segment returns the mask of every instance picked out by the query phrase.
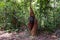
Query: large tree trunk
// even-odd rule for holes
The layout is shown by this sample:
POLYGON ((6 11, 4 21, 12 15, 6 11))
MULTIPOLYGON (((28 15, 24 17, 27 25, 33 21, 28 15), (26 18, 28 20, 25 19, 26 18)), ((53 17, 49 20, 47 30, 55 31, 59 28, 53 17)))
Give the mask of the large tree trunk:
POLYGON ((36 35, 37 30, 38 26, 37 21, 35 18, 35 16, 32 8, 31 7, 30 5, 30 15, 29 20, 28 27, 32 36, 36 35))
POLYGON ((33 36, 35 36, 37 33, 38 24, 36 18, 34 21, 33 29, 32 27, 31 34, 33 36))

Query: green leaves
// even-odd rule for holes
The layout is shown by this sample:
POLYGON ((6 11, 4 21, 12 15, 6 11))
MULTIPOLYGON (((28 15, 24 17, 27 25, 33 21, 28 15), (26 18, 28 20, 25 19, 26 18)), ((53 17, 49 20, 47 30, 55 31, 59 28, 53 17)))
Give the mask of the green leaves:
POLYGON ((5 6, 5 3, 4 2, 0 2, 0 8, 5 6))
MULTIPOLYGON (((5 1, 4 0, 0 0, 0 25, 2 25, 3 24, 4 25, 4 24, 7 24, 7 27, 6 27, 8 29, 9 32, 11 30, 10 27, 12 27, 12 30, 14 30, 17 31, 18 29, 15 30, 14 26, 11 24, 12 16, 16 16, 21 25, 21 23, 27 25, 28 22, 29 13, 30 13, 30 0, 5 0, 5 1), (15 14, 12 13, 14 12, 15 14), (15 12, 14 11, 15 11, 15 12), (9 23, 10 23, 10 24, 9 23), (13 29, 14 28, 14 29, 13 29)), ((56 0, 56 4, 54 0, 52 1, 52 0, 32 0, 32 7, 36 17, 38 21, 38 27, 43 27, 47 29, 51 29, 51 30, 54 29, 56 26, 57 25, 60 24, 60 18, 59 17, 60 17, 60 1, 59 0, 56 0), (58 5, 55 7, 54 5, 58 5), (48 27, 45 27, 45 26, 48 26, 48 27), (53 8, 52 6, 54 6, 53 8)))

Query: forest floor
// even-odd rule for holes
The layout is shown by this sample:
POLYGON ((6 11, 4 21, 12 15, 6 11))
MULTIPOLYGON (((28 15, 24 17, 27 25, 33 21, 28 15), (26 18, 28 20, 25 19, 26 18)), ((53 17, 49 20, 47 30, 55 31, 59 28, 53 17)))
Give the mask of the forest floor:
POLYGON ((8 33, 4 31, 0 31, 0 40, 60 40, 60 38, 57 37, 54 33, 50 35, 49 34, 45 34, 41 33, 37 36, 34 37, 30 36, 29 35, 26 31, 21 32, 17 33, 16 32, 8 33))

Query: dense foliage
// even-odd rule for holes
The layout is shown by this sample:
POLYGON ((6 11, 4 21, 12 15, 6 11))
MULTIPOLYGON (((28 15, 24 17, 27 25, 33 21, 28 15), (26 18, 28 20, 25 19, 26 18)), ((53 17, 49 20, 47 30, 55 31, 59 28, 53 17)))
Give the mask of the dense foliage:
MULTIPOLYGON (((30 12, 29 13, 30 9, 29 11, 30 5, 30 0, 0 0, 0 29, 12 30, 16 30, 14 31, 19 30, 17 29, 23 25, 26 25, 27 26, 29 14, 30 12), (13 25, 12 22, 13 17, 15 17, 16 18, 18 23, 20 26, 18 27, 15 26, 17 25, 13 25)), ((41 29, 39 30, 43 29, 47 31, 53 31, 60 26, 60 17, 59 19, 60 15, 60 1, 58 0, 32 0, 31 4, 32 2, 32 7, 36 17, 38 21, 38 29, 41 29)))

